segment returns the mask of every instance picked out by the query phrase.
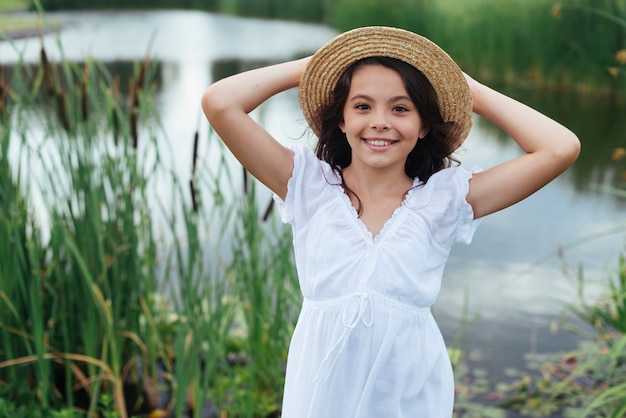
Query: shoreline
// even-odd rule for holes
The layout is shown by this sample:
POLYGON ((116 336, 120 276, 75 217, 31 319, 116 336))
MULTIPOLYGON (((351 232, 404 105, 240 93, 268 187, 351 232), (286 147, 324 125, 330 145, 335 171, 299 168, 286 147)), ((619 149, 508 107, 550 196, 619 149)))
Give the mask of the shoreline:
POLYGON ((45 35, 53 31, 52 29, 36 30, 38 29, 27 29, 23 30, 19 30, 3 32, 0 38, 0 42, 8 42, 27 38, 36 37, 40 35, 45 35))
POLYGON ((43 24, 35 18, 31 11, 24 9, 9 9, 0 11, 0 23, 7 24, 16 22, 20 23, 19 27, 12 29, 4 30, 0 30, 0 42, 7 42, 49 34, 59 26, 53 23, 43 24))

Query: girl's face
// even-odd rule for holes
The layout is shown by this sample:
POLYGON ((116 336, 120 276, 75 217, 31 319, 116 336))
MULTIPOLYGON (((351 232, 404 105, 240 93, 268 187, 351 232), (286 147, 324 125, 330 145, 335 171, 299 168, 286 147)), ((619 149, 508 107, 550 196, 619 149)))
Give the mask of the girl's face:
POLYGON ((416 107, 409 97, 401 77, 396 71, 381 65, 366 65, 356 69, 352 77, 349 93, 343 111, 343 121, 338 127, 345 133, 352 152, 352 165, 357 165, 363 168, 388 169, 397 169, 404 173, 404 166, 408 155, 414 148, 419 138, 423 138, 428 132, 416 107))

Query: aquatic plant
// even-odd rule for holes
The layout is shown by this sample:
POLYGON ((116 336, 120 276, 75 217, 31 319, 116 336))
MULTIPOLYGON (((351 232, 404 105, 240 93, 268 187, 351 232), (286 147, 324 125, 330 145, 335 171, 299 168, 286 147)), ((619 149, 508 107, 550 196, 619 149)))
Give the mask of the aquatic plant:
POLYGON ((62 413, 127 415, 159 411, 176 416, 200 416, 207 411, 242 416, 264 416, 279 410, 288 341, 299 304, 289 229, 275 230, 276 218, 261 212, 254 182, 244 189, 223 146, 211 131, 205 139, 195 134, 188 188, 170 171, 156 142, 168 140, 161 128, 154 101, 160 70, 149 58, 136 63, 127 81, 96 60, 51 62, 44 47, 36 65, 17 64, 0 72, 1 101, 0 198, 0 257, 5 260, 0 267, 0 384, 4 410, 30 417, 49 416, 62 413))

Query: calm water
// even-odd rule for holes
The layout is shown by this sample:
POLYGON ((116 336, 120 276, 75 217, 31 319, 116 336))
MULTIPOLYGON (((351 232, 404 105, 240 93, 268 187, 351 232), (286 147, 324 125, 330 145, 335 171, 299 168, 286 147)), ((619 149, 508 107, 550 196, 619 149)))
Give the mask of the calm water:
MULTIPOLYGON (((558 94, 532 95, 527 92, 510 93, 556 118, 577 132, 583 143, 582 155, 576 165, 558 179, 522 203, 486 218, 469 246, 459 246, 454 249, 446 271, 442 292, 435 311, 447 339, 451 340, 459 325, 466 299, 469 311, 468 348, 476 362, 491 370, 500 370, 505 366, 520 364, 523 354, 533 350, 544 351, 574 348, 575 338, 567 333, 551 334, 548 326, 562 310, 562 302, 574 302, 576 293, 575 268, 582 263, 588 281, 602 284, 615 269, 619 252, 624 250, 626 231, 626 199, 619 199, 598 190, 598 184, 619 185, 620 168, 610 160, 612 148, 625 145, 626 119, 618 116, 626 111, 600 100, 578 99, 558 94), (591 237, 621 225, 620 231, 596 239, 591 237), (584 244, 568 247, 579 240, 584 244)), ((166 133, 160 145, 171 153, 173 169, 185 182, 189 174, 193 136, 198 124, 205 135, 209 128, 201 117, 199 102, 203 90, 213 79, 250 67, 312 53, 336 32, 324 26, 237 18, 197 12, 168 11, 126 12, 51 13, 48 17, 62 24, 60 36, 64 57, 80 62, 90 55, 114 68, 128 72, 132 62, 149 55, 160 63, 160 90, 157 98, 166 133)), ((488 123, 476 118, 474 128, 459 155, 464 165, 486 168, 520 153, 512 141, 488 123)), ((282 141, 289 142, 302 137, 305 130, 295 91, 288 91, 272 99, 264 109, 264 125, 282 141)), ((17 61, 20 54, 25 61, 38 61, 40 44, 37 39, 17 41, 14 46, 0 42, 0 63, 6 65, 17 61)), ((55 36, 46 36, 46 49, 53 60, 61 55, 55 36)))

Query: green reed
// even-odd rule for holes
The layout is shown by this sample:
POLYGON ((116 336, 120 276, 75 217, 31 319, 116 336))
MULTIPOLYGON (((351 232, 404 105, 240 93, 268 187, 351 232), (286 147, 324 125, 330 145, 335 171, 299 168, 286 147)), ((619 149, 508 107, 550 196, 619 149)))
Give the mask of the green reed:
POLYGON ((616 277, 608 279, 607 290, 605 295, 593 303, 589 303, 585 301, 585 282, 583 272, 579 270, 579 279, 578 290, 579 298, 578 303, 567 305, 567 310, 592 328, 597 335, 613 335, 617 333, 622 335, 626 335, 626 260, 625 256, 620 256, 616 277))
POLYGON ((583 388, 594 395, 585 406, 585 416, 601 416, 621 417, 626 413, 626 355, 626 256, 619 256, 615 277, 609 277, 606 295, 591 303, 586 301, 584 290, 585 283, 582 270, 579 271, 579 303, 568 305, 567 310, 595 330, 594 343, 576 352, 577 366, 556 388, 552 396, 556 398, 573 387, 582 386, 580 382, 585 381, 583 388))
POLYGON ((324 20, 341 30, 367 25, 378 24, 398 26, 423 34, 443 47, 467 73, 484 82, 492 84, 531 88, 546 88, 604 94, 623 97, 626 81, 626 4, 618 0, 531 0, 473 0, 461 2, 453 0, 433 2, 401 2, 393 7, 382 1, 339 0, 328 4, 324 20))
MULTIPOLYGON (((547 0, 524 1, 520 0, 477 0, 463 3, 449 1, 439 2, 439 7, 427 28, 430 37, 441 44, 461 65, 465 71, 486 82, 531 88, 550 88, 619 94, 619 89, 625 87, 624 63, 616 60, 616 54, 625 47, 626 31, 624 27, 599 16, 582 12, 579 6, 589 5, 599 10, 612 10, 611 0, 598 1, 582 0, 565 1, 547 0), (609 67, 615 67, 616 73, 609 67)), ((625 17, 626 11, 622 9, 612 11, 617 16, 625 17)))
POLYGON ((136 63, 132 77, 125 81, 91 58, 82 63, 51 62, 42 48, 40 61, 33 66, 20 62, 0 77, 3 95, 0 164, 0 202, 5 209, 0 216, 0 258, 5 261, 0 267, 0 382, 2 397, 13 405, 30 405, 24 416, 38 416, 71 411, 91 417, 112 408, 120 417, 161 409, 175 416, 199 417, 209 401, 217 411, 237 416, 263 416, 279 410, 287 346, 299 302, 288 227, 277 231, 274 216, 264 222, 253 183, 246 192, 233 172, 233 162, 213 132, 201 141, 196 133, 188 188, 170 172, 158 151, 157 140, 164 140, 154 102, 159 69, 148 60, 136 63))
POLYGON ((228 271, 229 277, 241 299, 238 307, 242 321, 244 338, 240 341, 240 349, 246 355, 242 358, 243 368, 239 365, 234 369, 244 370, 250 392, 244 404, 238 406, 236 416, 265 416, 280 409, 280 400, 284 379, 284 369, 291 332, 299 304, 298 288, 294 265, 291 257, 285 257, 291 254, 291 235, 289 229, 283 229, 282 233, 274 230, 271 222, 264 224, 258 221, 264 216, 259 210, 262 204, 259 200, 255 183, 251 182, 245 199, 238 205, 236 213, 237 222, 234 231, 235 242, 242 244, 233 248, 233 260, 228 271))
MULTIPOLYGON (((122 388, 124 366, 136 350, 123 333, 133 328, 141 312, 135 300, 144 292, 151 292, 149 252, 143 236, 145 232, 135 215, 150 212, 143 206, 141 172, 137 166, 135 157, 123 147, 114 147, 102 132, 102 114, 110 114, 115 110, 106 106, 112 102, 106 76, 92 61, 81 66, 64 61, 51 64, 42 48, 42 61, 35 67, 18 64, 8 85, 10 96, 7 112, 13 122, 7 128, 3 144, 12 144, 20 149, 19 166, 25 184, 4 185, 2 195, 24 197, 23 211, 28 215, 2 220, 6 228, 22 232, 9 241, 20 245, 19 252, 9 249, 2 254, 2 260, 21 260, 21 268, 7 272, 3 278, 3 309, 16 313, 2 321, 5 340, 1 379, 10 385, 30 380, 5 378, 15 373, 17 363, 31 364, 25 375, 38 383, 34 396, 44 409, 63 402, 74 405, 74 385, 90 395, 90 402, 82 406, 92 414, 97 407, 98 394, 104 386, 111 388, 118 410, 125 410, 122 388), (34 212, 44 213, 49 222, 45 228, 32 220, 34 212), (29 126, 39 126, 44 135, 40 138, 29 138, 29 126), (66 382, 59 388, 52 388, 53 381, 59 377, 66 382), (31 194, 41 197, 42 204, 32 205, 31 194), (36 168, 40 171, 40 177, 28 177, 36 168), (63 401, 55 393, 65 393, 63 401), (43 229, 49 237, 44 239, 43 229)), ((5 166, 15 165, 15 160, 5 166)))

